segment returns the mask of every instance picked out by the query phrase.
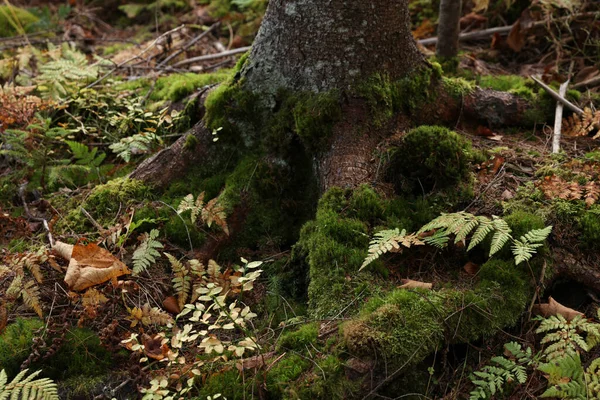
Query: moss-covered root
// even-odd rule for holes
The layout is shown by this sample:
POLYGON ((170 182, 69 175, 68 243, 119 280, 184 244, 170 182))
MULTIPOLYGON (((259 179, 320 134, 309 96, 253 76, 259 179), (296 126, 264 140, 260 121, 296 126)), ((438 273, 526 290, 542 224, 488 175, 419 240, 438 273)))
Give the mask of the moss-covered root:
MULTIPOLYGON (((371 357, 374 348, 396 362, 414 364, 419 362, 446 343, 463 343, 488 337, 494 334, 500 329, 514 325, 519 319, 534 291, 531 274, 537 274, 542 263, 540 258, 532 262, 531 266, 515 265, 507 253, 507 259, 492 259, 482 265, 477 275, 478 281, 472 289, 443 289, 438 291, 397 289, 386 294, 374 297, 362 309, 360 315, 343 326, 343 333, 346 344, 352 353, 371 357)), ((520 213, 505 218, 517 236, 531 229, 538 229, 544 226, 543 220, 532 214, 520 213)))

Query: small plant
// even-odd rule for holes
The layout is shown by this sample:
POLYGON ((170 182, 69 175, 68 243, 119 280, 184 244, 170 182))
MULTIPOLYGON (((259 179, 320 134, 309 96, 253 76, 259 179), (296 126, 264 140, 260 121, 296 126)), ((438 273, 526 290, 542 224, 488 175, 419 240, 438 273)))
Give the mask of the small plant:
POLYGON ((159 235, 159 231, 157 229, 153 229, 148 233, 144 234, 142 241, 133 254, 133 274, 136 275, 144 271, 153 264, 160 255, 157 249, 163 248, 163 245, 157 239, 159 235))
POLYGON ((491 257, 502 249, 508 242, 512 242, 512 251, 516 264, 530 260, 550 234, 552 226, 541 229, 533 229, 522 236, 518 239, 514 239, 511 235, 511 230, 506 221, 496 216, 490 218, 483 216, 477 216, 464 212, 444 214, 425 225, 416 233, 407 234, 405 230, 394 229, 381 231, 375 234, 369 245, 368 254, 360 269, 362 269, 385 253, 390 252, 399 252, 402 246, 408 248, 414 245, 420 245, 429 244, 439 248, 446 247, 452 235, 455 243, 466 242, 470 234, 471 236, 467 251, 471 250, 492 234, 489 257, 491 257))
POLYGON ((505 343, 506 356, 496 356, 491 359, 491 365, 487 365, 480 371, 474 372, 471 381, 475 385, 475 389, 470 393, 470 400, 476 400, 489 398, 498 392, 502 392, 506 385, 515 382, 521 384, 526 382, 527 378, 527 368, 533 361, 531 348, 523 349, 521 345, 515 342, 505 343))
POLYGON ((42 371, 37 371, 27 376, 28 368, 21 371, 10 383, 4 368, 0 372, 0 399, 4 400, 7 399, 15 400, 19 399, 42 400, 59 400, 57 386, 51 379, 45 378, 35 379, 42 371))
POLYGON ((219 205, 219 199, 215 198, 205 203, 204 202, 205 193, 203 192, 194 200, 193 194, 187 195, 180 203, 177 210, 178 214, 190 211, 191 222, 195 224, 198 218, 210 228, 213 223, 217 225, 229 236, 229 231, 226 221, 226 217, 223 206, 219 205))

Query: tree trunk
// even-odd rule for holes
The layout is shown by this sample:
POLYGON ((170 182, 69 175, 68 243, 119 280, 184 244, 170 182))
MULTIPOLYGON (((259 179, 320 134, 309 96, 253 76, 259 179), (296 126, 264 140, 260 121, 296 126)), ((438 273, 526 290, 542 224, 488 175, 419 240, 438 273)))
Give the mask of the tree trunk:
POLYGON ((242 72, 248 89, 274 93, 282 88, 294 90, 320 92, 336 89, 345 90, 377 73, 386 73, 393 80, 402 78, 424 64, 424 58, 418 49, 411 34, 407 0, 376 0, 368 1, 350 0, 271 0, 250 54, 249 60, 242 72))
POLYGON ((441 0, 440 5, 438 32, 438 41, 436 47, 436 55, 441 58, 449 58, 456 57, 458 52, 458 41, 460 29, 460 21, 462 5, 462 0, 441 0))
MULTIPOLYGON (((356 90, 357 86, 376 76, 383 76, 391 82, 395 82, 431 67, 419 51, 411 34, 407 0, 374 0, 369 2, 353 0, 271 0, 262 24, 249 56, 234 79, 240 89, 252 93, 259 93, 261 108, 275 112, 280 105, 276 96, 283 91, 290 93, 325 93, 334 91, 339 94, 342 112, 341 120, 337 122, 326 146, 313 153, 315 170, 322 191, 334 186, 352 187, 371 182, 378 177, 379 163, 372 158, 380 141, 393 134, 407 129, 411 123, 454 124, 463 115, 469 117, 471 113, 480 122, 482 115, 495 125, 505 123, 504 103, 519 104, 508 116, 510 124, 522 122, 523 101, 512 95, 490 91, 477 90, 459 99, 452 98, 441 83, 424 84, 417 90, 437 92, 430 104, 422 104, 423 110, 415 110, 409 115, 400 113, 383 124, 373 124, 375 110, 356 90), (481 114, 482 94, 487 104, 499 104, 481 114)), ((210 131, 201 123, 172 146, 141 165, 131 176, 162 187, 185 172, 188 166, 205 160, 209 157, 210 131), (187 146, 190 134, 196 137, 194 149, 187 146)))

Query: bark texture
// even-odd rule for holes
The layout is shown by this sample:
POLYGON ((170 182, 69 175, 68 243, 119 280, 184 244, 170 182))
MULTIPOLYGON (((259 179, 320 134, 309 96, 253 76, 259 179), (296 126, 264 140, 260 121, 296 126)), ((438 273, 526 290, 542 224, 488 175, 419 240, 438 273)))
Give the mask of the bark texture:
POLYGON ((376 73, 387 73, 391 79, 399 79, 423 64, 424 58, 418 50, 411 33, 407 0, 401 0, 271 0, 248 61, 242 72, 248 89, 274 93, 281 88, 293 90, 320 92, 336 89, 344 90, 376 73))
POLYGON ((438 41, 436 47, 436 54, 438 57, 447 58, 456 57, 458 52, 458 41, 460 30, 460 22, 462 7, 462 0, 440 0, 440 6, 438 32, 438 41))

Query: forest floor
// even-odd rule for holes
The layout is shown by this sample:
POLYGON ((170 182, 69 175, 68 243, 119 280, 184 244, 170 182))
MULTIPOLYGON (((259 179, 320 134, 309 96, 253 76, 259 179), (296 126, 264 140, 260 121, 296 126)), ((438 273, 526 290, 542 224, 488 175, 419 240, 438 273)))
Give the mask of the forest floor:
MULTIPOLYGON (((460 134, 457 142, 467 161, 465 178, 457 185, 444 189, 391 176, 373 187, 328 192, 317 205, 289 195, 279 180, 289 178, 251 154, 243 156, 242 168, 220 170, 201 164, 160 192, 127 177, 142 161, 173 143, 202 118, 204 110, 198 100, 208 90, 227 80, 252 41, 266 7, 266 0, 91 2, 34 1, 0 4, 0 371, 0 397, 26 386, 64 399, 187 398, 424 398, 600 398, 600 216, 600 111, 600 7, 592 1, 466 1, 460 25, 464 34, 480 33, 476 38, 462 40, 459 58, 441 63, 445 75, 473 85, 517 94, 545 110, 528 127, 475 126, 459 118, 451 129, 460 134), (553 153, 555 100, 532 76, 558 92, 561 83, 570 80, 564 97, 582 110, 578 113, 565 106, 559 151, 553 153), (484 224, 513 248, 494 251, 495 235, 470 252, 465 250, 484 224), (459 236, 462 228, 464 236, 439 250, 431 238, 459 236), (514 260, 519 245, 534 245, 522 261, 514 260), (315 273, 315 259, 330 262, 323 276, 315 273), (51 381, 24 381, 23 369, 51 381), (368 241, 378 232, 389 233, 375 248, 368 241), (462 225, 434 218, 443 212, 461 221, 462 225), (365 258, 375 255, 372 264, 359 271, 365 258), (416 235, 401 234, 394 228, 405 228, 416 235), (410 244, 402 254, 386 254, 410 244), (418 230, 434 219, 438 226, 418 230), (281 198, 260 196, 276 192, 281 198)), ((410 0, 413 35, 426 43, 420 49, 435 62, 434 46, 425 41, 435 36, 438 2, 410 0)), ((437 156, 435 167, 444 169, 442 139, 416 156, 437 156)), ((381 168, 393 161, 396 154, 381 152, 381 168)), ((400 132, 394 139, 400 152, 407 132, 400 132)), ((214 143, 218 146, 220 130, 214 130, 214 143)))

